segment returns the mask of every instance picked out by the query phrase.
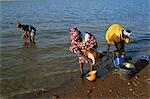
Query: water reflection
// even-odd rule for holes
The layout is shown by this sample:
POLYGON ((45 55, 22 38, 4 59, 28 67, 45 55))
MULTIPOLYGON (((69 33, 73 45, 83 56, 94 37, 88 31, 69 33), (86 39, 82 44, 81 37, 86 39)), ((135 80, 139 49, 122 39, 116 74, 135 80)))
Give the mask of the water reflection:
POLYGON ((30 43, 25 41, 24 40, 22 44, 23 48, 35 48, 36 47, 36 43, 31 41, 30 42, 30 43))

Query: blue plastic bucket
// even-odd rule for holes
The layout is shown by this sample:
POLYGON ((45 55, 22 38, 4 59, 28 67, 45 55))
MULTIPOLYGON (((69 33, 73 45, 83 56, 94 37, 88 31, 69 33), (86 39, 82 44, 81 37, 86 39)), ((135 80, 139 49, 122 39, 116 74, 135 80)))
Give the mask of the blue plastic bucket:
POLYGON ((119 70, 120 66, 118 66, 123 64, 122 57, 116 58, 118 57, 114 57, 113 63, 115 68, 118 68, 119 70))

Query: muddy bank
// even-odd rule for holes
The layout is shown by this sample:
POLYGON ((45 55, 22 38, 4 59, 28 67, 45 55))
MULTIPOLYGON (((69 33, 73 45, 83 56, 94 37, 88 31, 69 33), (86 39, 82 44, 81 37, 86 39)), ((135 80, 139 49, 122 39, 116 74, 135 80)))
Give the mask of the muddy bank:
POLYGON ((81 80, 77 77, 79 77, 78 73, 75 77, 71 77, 70 81, 64 84, 60 87, 53 89, 49 90, 47 89, 43 89, 39 91, 30 93, 22 94, 24 95, 18 95, 14 97, 21 98, 54 98, 52 99, 61 98, 69 98, 73 99, 80 98, 89 98, 93 99, 98 98, 127 98, 131 99, 138 98, 146 99, 150 98, 150 76, 149 74, 150 66, 149 62, 141 61, 139 60, 135 62, 134 63, 137 69, 136 74, 135 72, 132 78, 128 80, 121 80, 118 74, 112 74, 113 70, 112 68, 106 75, 105 75, 101 77, 98 77, 96 81, 92 82, 87 81, 86 79, 82 80, 81 80))

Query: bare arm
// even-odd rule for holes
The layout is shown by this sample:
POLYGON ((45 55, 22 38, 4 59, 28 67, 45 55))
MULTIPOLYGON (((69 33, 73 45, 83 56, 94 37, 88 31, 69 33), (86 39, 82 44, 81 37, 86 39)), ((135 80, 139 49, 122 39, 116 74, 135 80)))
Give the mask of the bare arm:
POLYGON ((29 37, 28 36, 27 31, 23 31, 21 38, 25 40, 29 37))
POLYGON ((107 56, 109 54, 110 44, 108 44, 107 51, 107 56))
POLYGON ((92 64, 92 60, 85 56, 81 50, 79 50, 78 54, 79 54, 83 57, 91 64, 92 64))

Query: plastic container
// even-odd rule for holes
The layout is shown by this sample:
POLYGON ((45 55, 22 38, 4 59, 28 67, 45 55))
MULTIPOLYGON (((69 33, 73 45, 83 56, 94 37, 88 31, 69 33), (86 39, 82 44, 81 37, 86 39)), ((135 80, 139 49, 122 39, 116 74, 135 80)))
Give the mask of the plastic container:
POLYGON ((140 60, 145 61, 150 61, 150 56, 146 55, 144 55, 140 57, 140 60))
POLYGON ((96 78, 96 72, 98 71, 94 70, 92 71, 90 71, 86 76, 86 78, 90 81, 94 81, 96 78))
POLYGON ((133 64, 129 63, 124 63, 120 66, 119 71, 119 77, 124 80, 129 80, 132 76, 134 72, 135 68, 135 67, 133 64))
POLYGON ((119 69, 121 67, 119 65, 123 64, 122 58, 120 56, 119 58, 115 57, 114 57, 113 64, 114 62, 114 67, 119 69))

